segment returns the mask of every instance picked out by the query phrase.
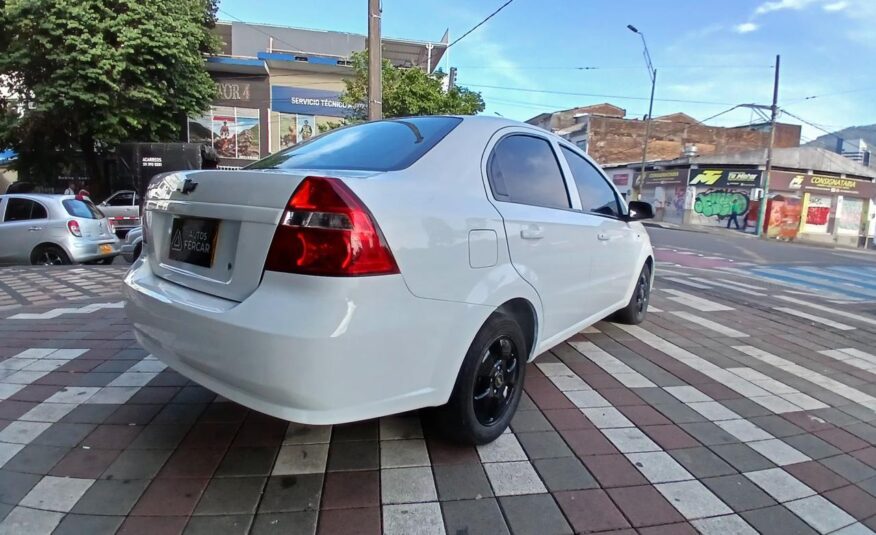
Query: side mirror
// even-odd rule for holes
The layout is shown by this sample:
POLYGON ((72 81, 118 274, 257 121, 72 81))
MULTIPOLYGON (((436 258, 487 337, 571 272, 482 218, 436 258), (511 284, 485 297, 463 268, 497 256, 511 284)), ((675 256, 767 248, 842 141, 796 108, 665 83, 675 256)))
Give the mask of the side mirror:
POLYGON ((629 213, 627 217, 627 221, 636 221, 640 220, 651 219, 655 217, 653 206, 650 203, 642 201, 630 201, 628 205, 629 213))

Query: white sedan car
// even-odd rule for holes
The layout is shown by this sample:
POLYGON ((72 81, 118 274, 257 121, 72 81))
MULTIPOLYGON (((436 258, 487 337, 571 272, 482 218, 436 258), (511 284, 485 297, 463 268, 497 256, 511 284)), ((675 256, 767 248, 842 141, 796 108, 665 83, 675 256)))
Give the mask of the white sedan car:
POLYGON ((127 312, 142 346, 177 371, 229 399, 271 415, 306 424, 333 424, 361 420, 426 407, 436 407, 449 437, 484 444, 501 435, 516 410, 522 391, 526 361, 612 313, 617 321, 640 323, 646 314, 655 261, 648 236, 639 220, 653 216, 648 203, 625 203, 598 166, 571 143, 534 126, 497 118, 434 116, 377 121, 334 130, 236 171, 191 171, 160 175, 150 185, 145 207, 143 252, 126 277, 127 312))

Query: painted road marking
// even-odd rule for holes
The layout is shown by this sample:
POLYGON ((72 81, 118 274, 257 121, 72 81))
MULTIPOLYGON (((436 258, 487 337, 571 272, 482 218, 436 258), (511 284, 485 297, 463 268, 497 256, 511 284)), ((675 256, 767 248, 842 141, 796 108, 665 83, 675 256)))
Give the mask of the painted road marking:
POLYGON ((699 289, 713 289, 713 287, 708 285, 702 284, 696 282, 692 282, 688 280, 675 277, 663 277, 663 280, 666 280, 699 289))
POLYGON ((818 316, 787 307, 773 307, 774 310, 777 310, 785 313, 829 326, 839 330, 854 330, 856 327, 851 326, 818 316))
POLYGON ((124 302, 103 303, 95 303, 75 308, 57 308, 41 313, 20 313, 7 318, 10 319, 24 320, 43 319, 53 319, 63 314, 80 314, 91 313, 103 309, 119 309, 124 307, 124 302))
POLYGON ((794 297, 776 295, 776 297, 779 299, 808 307, 835 315, 855 320, 866 324, 876 325, 876 319, 866 317, 859 313, 853 313, 821 305, 804 300, 793 298, 794 297))
POLYGON ((756 384, 738 373, 739 368, 733 368, 736 372, 718 366, 637 326, 615 324, 641 341, 686 365, 702 373, 752 401, 777 414, 800 411, 804 409, 792 401, 794 395, 803 393, 787 385, 783 385, 782 393, 774 393, 756 384))
POLYGON ((663 291, 672 294, 668 299, 683 305, 705 312, 713 312, 734 310, 733 308, 699 297, 683 292, 677 290, 663 289, 663 291))
POLYGON ((876 374, 876 356, 870 355, 866 353, 858 352, 864 357, 850 353, 848 349, 839 349, 835 350, 823 350, 818 352, 849 365, 865 371, 869 371, 876 374))
POLYGON ((810 289, 821 292, 825 291, 833 295, 841 297, 853 297, 863 299, 872 299, 876 296, 876 292, 872 292, 855 288, 842 288, 835 284, 831 284, 823 280, 816 277, 808 277, 803 275, 791 273, 782 270, 767 268, 757 268, 752 271, 754 273, 768 279, 773 279, 786 282, 796 286, 810 289))
POLYGON ((831 392, 876 411, 876 397, 872 396, 829 377, 777 356, 752 346, 733 346, 736 350, 811 382, 831 392))
POLYGON ((718 323, 687 312, 672 311, 674 312, 670 313, 690 322, 700 325, 706 328, 728 337, 737 338, 741 338, 748 337, 749 335, 740 331, 725 326, 718 323))
POLYGON ((589 342, 570 341, 569 343, 578 351, 596 364, 608 373, 612 375, 625 386, 629 388, 656 387, 656 385, 644 376, 620 360, 601 349, 593 343, 589 342))

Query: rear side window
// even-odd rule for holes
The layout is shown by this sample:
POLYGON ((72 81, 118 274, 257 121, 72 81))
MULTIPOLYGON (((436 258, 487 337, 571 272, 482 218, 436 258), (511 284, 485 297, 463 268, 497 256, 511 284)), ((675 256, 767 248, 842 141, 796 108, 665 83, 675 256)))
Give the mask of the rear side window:
POLYGON ((44 206, 36 202, 29 199, 15 198, 9 198, 4 217, 4 222, 47 218, 47 212, 44 206))
POLYGON ((391 171, 406 168, 418 160, 461 122, 460 118, 436 116, 386 120, 360 124, 331 131, 251 164, 245 169, 339 169, 373 171, 391 171))
POLYGON ((61 202, 70 216, 88 219, 101 219, 104 215, 89 201, 74 199, 66 199, 61 202))
POLYGON ((599 171, 583 157, 566 147, 562 147, 562 151, 572 173, 581 201, 583 211, 618 217, 621 213, 619 204, 614 191, 599 171))
POLYGON ((133 192, 125 192, 123 193, 119 193, 107 200, 107 204, 110 206, 132 206, 134 203, 134 196, 133 192))
POLYGON ((549 142, 543 138, 526 135, 512 135, 501 139, 494 148, 488 164, 488 177, 495 199, 523 204, 564 209, 570 208, 570 201, 557 159, 549 142))

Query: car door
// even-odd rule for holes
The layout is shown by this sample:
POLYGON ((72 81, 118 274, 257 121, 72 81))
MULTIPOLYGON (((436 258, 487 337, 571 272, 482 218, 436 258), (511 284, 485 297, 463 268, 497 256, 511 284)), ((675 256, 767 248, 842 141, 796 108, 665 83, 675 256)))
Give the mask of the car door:
POLYGON ((29 262, 32 250, 41 242, 46 231, 47 211, 43 205, 31 199, 16 197, 7 197, 0 230, 0 261, 5 263, 20 262, 29 262))
POLYGON ((593 220, 598 230, 597 239, 598 245, 593 251, 591 267, 591 277, 594 287, 593 296, 600 310, 608 314, 626 302, 628 289, 641 268, 638 264, 644 240, 643 231, 640 224, 631 224, 623 219, 626 213, 626 207, 607 177, 585 156, 569 145, 561 144, 561 151, 575 184, 575 189, 580 200, 582 214, 593 220))
POLYGON ((588 295, 591 290, 590 270, 591 250, 596 244, 597 220, 585 216, 577 210, 578 202, 569 193, 570 186, 561 170, 556 142, 533 131, 521 130, 500 133, 491 148, 486 164, 486 173, 493 202, 503 218, 511 261, 516 270, 539 294, 543 305, 542 339, 548 339, 568 329, 596 312, 588 295))

